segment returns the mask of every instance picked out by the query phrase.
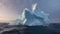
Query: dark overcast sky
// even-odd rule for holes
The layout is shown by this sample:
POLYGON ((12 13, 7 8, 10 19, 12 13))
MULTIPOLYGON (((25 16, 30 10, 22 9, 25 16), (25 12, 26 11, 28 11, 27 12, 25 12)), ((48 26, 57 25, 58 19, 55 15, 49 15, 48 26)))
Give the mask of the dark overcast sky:
POLYGON ((0 0, 0 20, 4 20, 5 19, 9 21, 10 20, 14 20, 15 19, 20 15, 24 8, 29 8, 31 11, 31 8, 32 4, 37 3, 39 8, 45 12, 50 14, 51 23, 52 22, 60 22, 60 0, 0 0))

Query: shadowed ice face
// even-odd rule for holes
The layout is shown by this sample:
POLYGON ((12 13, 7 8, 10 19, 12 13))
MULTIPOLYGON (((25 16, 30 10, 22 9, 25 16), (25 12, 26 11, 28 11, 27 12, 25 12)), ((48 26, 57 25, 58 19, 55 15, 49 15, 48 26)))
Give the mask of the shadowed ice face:
POLYGON ((32 12, 31 14, 29 10, 25 10, 25 17, 29 19, 31 19, 32 15, 32 12))

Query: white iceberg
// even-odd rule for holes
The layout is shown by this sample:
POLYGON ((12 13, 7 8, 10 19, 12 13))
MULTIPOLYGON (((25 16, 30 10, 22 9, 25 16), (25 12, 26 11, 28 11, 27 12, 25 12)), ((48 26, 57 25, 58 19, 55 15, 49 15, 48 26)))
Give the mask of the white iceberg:
MULTIPOLYGON (((33 6, 32 11, 26 8, 24 10, 21 16, 17 17, 19 18, 15 20, 15 24, 18 23, 19 25, 19 23, 23 25, 33 26, 40 25, 44 25, 44 26, 49 24, 49 21, 48 14, 44 13, 44 11, 41 11, 37 6, 36 8, 37 4, 34 4, 34 8, 33 6)), ((13 20, 13 22, 14 22, 14 21, 13 20)))

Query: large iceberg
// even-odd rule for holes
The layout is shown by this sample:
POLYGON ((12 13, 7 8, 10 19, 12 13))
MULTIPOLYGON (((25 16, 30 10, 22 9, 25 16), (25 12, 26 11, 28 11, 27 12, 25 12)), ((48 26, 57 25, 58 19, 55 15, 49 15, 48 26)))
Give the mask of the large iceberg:
MULTIPOLYGON (((33 8, 34 9, 30 10, 26 8, 24 10, 21 16, 17 17, 19 18, 15 20, 15 25, 17 23, 18 25, 19 23, 23 25, 33 26, 40 25, 44 25, 44 26, 49 24, 49 19, 48 14, 47 14, 43 11, 37 7, 36 8, 37 4, 34 4, 33 8)), ((14 21, 13 20, 13 22, 14 22, 14 21)))
POLYGON ((25 18, 26 20, 24 25, 32 26, 41 25, 48 25, 49 24, 48 20, 49 22, 48 16, 42 11, 37 9, 33 12, 32 12, 29 10, 25 9, 25 14, 24 12, 25 18))

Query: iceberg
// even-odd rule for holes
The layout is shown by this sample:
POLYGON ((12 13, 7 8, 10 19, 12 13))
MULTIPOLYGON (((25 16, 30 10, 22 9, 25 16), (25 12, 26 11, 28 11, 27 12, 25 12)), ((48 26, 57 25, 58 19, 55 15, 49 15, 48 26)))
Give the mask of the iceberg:
POLYGON ((44 25, 44 26, 49 24, 48 20, 49 22, 49 20, 47 15, 42 11, 37 9, 33 12, 30 11, 25 9, 25 14, 24 12, 26 20, 26 21, 24 25, 33 26, 40 25, 44 25))
MULTIPOLYGON (((24 9, 22 15, 18 17, 19 18, 15 20, 16 23, 14 24, 18 23, 19 25, 19 23, 23 25, 32 26, 42 25, 47 26, 49 23, 49 19, 48 14, 47 14, 43 11, 37 7, 37 4, 34 4, 32 10, 32 11, 26 8, 24 9)), ((14 22, 14 21, 13 20, 13 22, 14 22)))

